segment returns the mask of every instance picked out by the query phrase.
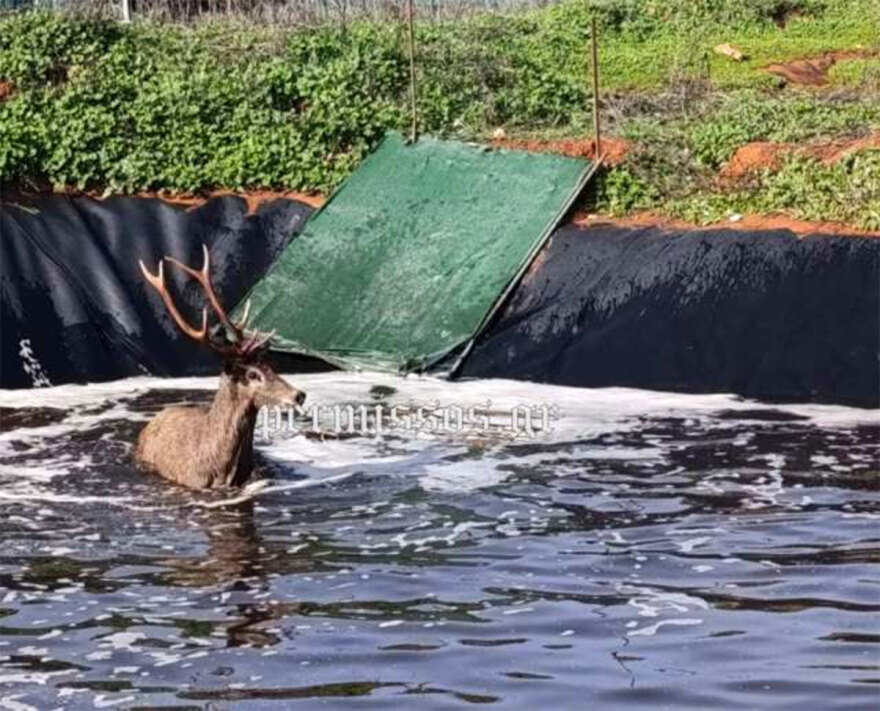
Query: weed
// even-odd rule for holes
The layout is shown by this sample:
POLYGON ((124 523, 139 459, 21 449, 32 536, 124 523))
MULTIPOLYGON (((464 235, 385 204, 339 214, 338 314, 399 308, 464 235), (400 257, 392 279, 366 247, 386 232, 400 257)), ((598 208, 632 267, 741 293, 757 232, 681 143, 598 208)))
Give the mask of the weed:
POLYGON ((666 201, 660 209, 664 212, 702 225, 723 219, 734 213, 764 213, 785 212, 801 219, 836 221, 853 224, 864 229, 880 231, 880 150, 865 150, 848 155, 834 164, 826 165, 814 159, 799 157, 790 157, 781 170, 775 173, 765 173, 750 187, 728 193, 711 193, 705 192, 666 201))
MULTIPOLYGON (((717 214, 742 199, 755 206, 787 203, 783 196, 826 190, 851 190, 849 214, 870 215, 874 201, 857 180, 835 173, 828 183, 807 179, 791 166, 765 186, 772 197, 762 203, 753 195, 715 195, 714 175, 739 144, 755 140, 807 140, 820 136, 855 135, 880 125, 875 59, 844 61, 831 69, 831 82, 854 89, 862 98, 777 90, 777 79, 759 70, 765 63, 837 49, 876 44, 878 22, 874 0, 570 0, 513 15, 476 15, 463 21, 417 25, 420 121, 424 132, 470 138, 485 136, 501 125, 510 133, 568 136, 581 134, 590 124, 589 38, 591 18, 600 19, 602 79, 606 115, 612 113, 614 130, 638 144, 625 164, 608 172, 597 187, 595 204, 616 213, 657 206, 698 215, 717 214), (745 62, 735 63, 710 51, 717 42, 732 42, 749 56, 745 62)), ((408 60, 402 23, 356 21, 341 27, 251 27, 219 21, 187 26, 140 23, 128 24, 30 11, 0 17, 0 77, 15 88, 0 104, 0 182, 45 183, 127 192, 145 189, 282 188, 327 191, 338 185, 387 130, 408 124, 408 60)), ((806 202, 844 214, 835 200, 805 198, 806 202)), ((875 160, 851 165, 857 176, 876 169, 875 160)))

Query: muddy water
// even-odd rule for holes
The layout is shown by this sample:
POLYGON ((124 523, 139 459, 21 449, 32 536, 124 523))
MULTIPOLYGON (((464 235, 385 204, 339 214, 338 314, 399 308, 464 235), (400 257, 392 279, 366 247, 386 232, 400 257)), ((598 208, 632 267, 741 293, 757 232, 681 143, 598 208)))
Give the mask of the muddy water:
POLYGON ((0 709, 160 709, 465 708, 479 703, 504 709, 761 708, 866 709, 876 702, 880 680, 880 608, 877 414, 839 407, 766 405, 725 396, 687 396, 618 389, 584 390, 484 381, 457 384, 382 376, 328 374, 295 379, 316 403, 486 404, 501 414, 517 404, 556 406, 559 415, 544 433, 387 431, 379 436, 283 436, 263 445, 271 478, 239 497, 189 492, 137 474, 128 462, 132 441, 146 417, 167 402, 203 400, 211 380, 163 381, 139 379, 108 385, 0 393, 0 709))

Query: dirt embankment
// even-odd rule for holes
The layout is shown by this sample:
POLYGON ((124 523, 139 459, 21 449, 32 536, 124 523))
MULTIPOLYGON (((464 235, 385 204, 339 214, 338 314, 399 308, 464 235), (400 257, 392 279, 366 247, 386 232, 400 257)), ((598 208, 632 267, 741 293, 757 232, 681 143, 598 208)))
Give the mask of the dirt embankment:
MULTIPOLYGON (((753 142, 740 147, 719 173, 719 188, 734 189, 739 182, 766 170, 777 170, 788 155, 804 155, 828 163, 839 160, 851 152, 868 148, 880 148, 880 132, 875 132, 863 138, 822 142, 804 145, 776 142, 753 142)), ((727 229, 754 230, 787 229, 799 235, 815 233, 880 237, 880 232, 860 229, 851 225, 827 221, 807 221, 795 219, 783 214, 741 216, 734 221, 727 220, 709 225, 698 225, 649 211, 644 211, 618 218, 581 212, 574 215, 572 223, 583 226, 603 222, 635 227, 657 226, 678 229, 727 229)), ((134 194, 133 197, 152 198, 193 209, 215 197, 230 196, 242 198, 247 203, 247 214, 254 214, 262 204, 278 199, 293 199, 319 209, 326 201, 326 196, 287 190, 214 190, 197 193, 180 193, 146 191, 134 194)), ((495 147, 596 159, 593 138, 546 141, 535 139, 518 139, 496 138, 490 143, 495 147)), ((620 162, 634 146, 621 138, 609 137, 602 139, 601 145, 606 164, 612 166, 620 162)), ((91 191, 82 192, 71 188, 62 192, 71 196, 86 196, 100 199, 102 194, 91 191)), ((3 195, 6 201, 15 202, 15 195, 6 190, 3 195)))
MULTIPOLYGON (((287 199, 299 201, 317 209, 325 203, 327 198, 317 194, 309 194, 288 190, 246 190, 242 191, 222 190, 212 190, 198 193, 176 193, 164 191, 144 191, 124 196, 130 197, 161 200, 167 203, 193 209, 204 204, 212 198, 226 196, 239 197, 247 203, 247 215, 255 214, 261 205, 279 199, 287 199)), ((19 201, 28 202, 29 197, 36 197, 54 193, 71 197, 87 197, 100 200, 123 196, 119 195, 106 196, 99 191, 82 191, 72 187, 62 190, 43 190, 37 191, 10 189, 3 189, 3 201, 13 203, 19 201)))
POLYGON ((824 86, 828 84, 828 70, 838 61, 842 60, 872 57, 877 55, 877 51, 858 49, 852 49, 825 53, 819 57, 807 58, 781 63, 775 63, 763 67, 763 71, 781 77, 790 83, 809 86, 824 86))
POLYGON ((816 159, 830 165, 853 152, 871 148, 880 148, 880 132, 875 132, 867 136, 855 139, 830 141, 805 145, 780 142, 752 142, 740 147, 721 169, 718 177, 724 182, 731 183, 765 171, 776 171, 781 167, 785 158, 792 155, 802 156, 816 159))
MULTIPOLYGON (((595 160, 597 156, 594 138, 549 140, 505 138, 494 138, 491 142, 492 147, 541 153, 549 153, 595 160)), ((625 157, 631 148, 630 142, 620 138, 609 136, 600 138, 600 146, 604 164, 611 166, 619 164, 625 157)))
POLYGON ((262 204, 279 199, 296 200, 317 209, 325 203, 327 198, 321 195, 301 193, 294 191, 249 190, 244 191, 216 190, 197 194, 187 193, 142 192, 134 195, 134 197, 157 198, 171 204, 186 206, 191 209, 199 206, 216 197, 230 196, 242 198, 247 203, 247 215, 255 214, 262 204))

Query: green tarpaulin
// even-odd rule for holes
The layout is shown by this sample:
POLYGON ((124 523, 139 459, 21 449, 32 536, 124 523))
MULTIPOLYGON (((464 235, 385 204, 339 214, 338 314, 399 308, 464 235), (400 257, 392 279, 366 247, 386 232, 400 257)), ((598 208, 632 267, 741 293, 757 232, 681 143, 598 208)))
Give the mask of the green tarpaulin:
POLYGON ((422 369, 473 337, 510 286, 534 256, 592 172, 590 161, 557 156, 489 149, 475 145, 425 138, 408 146, 399 134, 389 134, 289 245, 266 277, 251 290, 253 326, 262 330, 277 329, 276 350, 312 354, 342 366, 397 370, 422 369))

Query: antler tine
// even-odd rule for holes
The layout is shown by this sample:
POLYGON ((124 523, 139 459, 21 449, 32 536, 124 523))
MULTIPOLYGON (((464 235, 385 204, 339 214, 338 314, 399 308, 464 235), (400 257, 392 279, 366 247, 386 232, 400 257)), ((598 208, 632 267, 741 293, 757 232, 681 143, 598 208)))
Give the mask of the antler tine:
POLYGON ((210 255, 207 246, 203 243, 203 266, 201 270, 196 270, 171 257, 163 258, 176 266, 194 278, 200 283, 211 306, 226 329, 231 332, 237 342, 243 338, 242 328, 230 320, 225 310, 220 303, 213 288, 210 277, 210 255))
POLYGON ((262 349, 277 334, 276 329, 270 332, 261 334, 255 331, 253 335, 241 349, 246 353, 253 353, 262 349))
POLYGON ((249 298, 246 302, 243 315, 241 319, 234 326, 243 333, 247 327, 247 323, 250 315, 251 300, 249 298))
POLYGON ((159 261, 157 274, 153 274, 147 269, 142 260, 139 260, 139 265, 145 279, 160 295, 168 311, 179 328, 188 336, 197 341, 205 341, 207 334, 207 308, 202 309, 202 328, 197 330, 185 320, 176 307, 165 285, 164 280, 163 261, 159 261))

